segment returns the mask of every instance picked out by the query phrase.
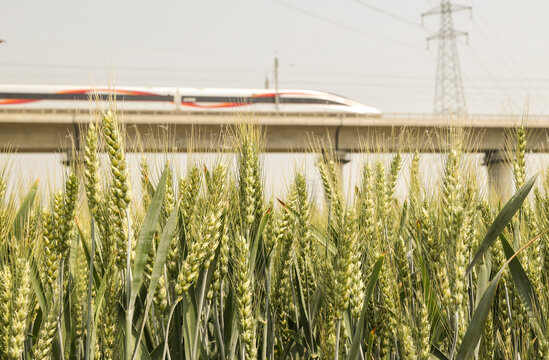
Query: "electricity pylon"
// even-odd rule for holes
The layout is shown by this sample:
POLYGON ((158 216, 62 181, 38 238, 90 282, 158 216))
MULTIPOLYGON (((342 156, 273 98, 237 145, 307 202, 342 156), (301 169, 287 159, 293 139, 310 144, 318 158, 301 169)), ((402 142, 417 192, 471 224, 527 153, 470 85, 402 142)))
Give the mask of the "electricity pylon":
POLYGON ((438 46, 434 109, 434 113, 441 114, 464 114, 466 110, 463 85, 456 41, 459 36, 468 36, 467 32, 456 31, 454 27, 452 15, 454 12, 473 9, 469 6, 453 4, 450 0, 441 0, 440 5, 422 14, 422 21, 425 16, 436 15, 440 15, 440 28, 436 33, 427 38, 428 44, 432 40, 438 40, 438 46))

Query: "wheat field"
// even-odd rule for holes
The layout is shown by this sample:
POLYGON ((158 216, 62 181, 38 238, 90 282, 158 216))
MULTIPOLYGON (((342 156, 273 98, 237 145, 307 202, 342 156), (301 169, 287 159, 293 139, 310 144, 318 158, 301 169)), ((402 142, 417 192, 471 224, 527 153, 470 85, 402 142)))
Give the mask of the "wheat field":
POLYGON ((63 187, 49 193, 36 182, 22 199, 7 192, 8 172, 0 172, 0 349, 1 359, 238 359, 549 359, 547 319, 549 312, 549 170, 526 179, 527 132, 521 127, 514 129, 508 147, 516 192, 506 204, 487 195, 468 164, 463 136, 453 136, 446 154, 442 181, 428 189, 419 170, 420 153, 413 154, 409 174, 401 174, 402 154, 395 153, 388 168, 381 161, 365 161, 355 189, 344 194, 339 165, 327 154, 317 165, 324 191, 324 207, 313 206, 305 174, 298 171, 287 192, 270 199, 264 197, 261 155, 264 138, 261 129, 249 123, 236 127, 232 147, 237 156, 236 164, 221 157, 211 166, 198 163, 179 175, 170 163, 154 168, 144 159, 141 164, 141 184, 130 183, 122 129, 115 113, 109 111, 87 129, 82 160, 69 166, 63 187), (398 179, 406 176, 408 192, 403 202, 394 195, 398 179), (101 153, 108 153, 108 167, 101 166, 101 153), (139 198, 132 196, 132 187, 141 186, 139 198))

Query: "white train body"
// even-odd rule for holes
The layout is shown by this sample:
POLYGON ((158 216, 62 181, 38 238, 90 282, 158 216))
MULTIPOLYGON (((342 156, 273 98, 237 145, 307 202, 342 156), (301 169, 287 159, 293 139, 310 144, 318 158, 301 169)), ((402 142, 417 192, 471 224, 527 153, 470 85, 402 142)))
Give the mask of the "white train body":
POLYGON ((381 114, 378 109, 335 95, 318 91, 278 89, 278 93, 271 89, 238 89, 151 87, 118 87, 114 89, 71 86, 15 85, 0 85, 0 109, 45 109, 80 110, 84 111, 96 106, 107 107, 110 101, 115 101, 117 109, 124 111, 153 111, 218 112, 240 112, 244 111, 259 112, 310 113, 350 113, 376 116, 381 114))

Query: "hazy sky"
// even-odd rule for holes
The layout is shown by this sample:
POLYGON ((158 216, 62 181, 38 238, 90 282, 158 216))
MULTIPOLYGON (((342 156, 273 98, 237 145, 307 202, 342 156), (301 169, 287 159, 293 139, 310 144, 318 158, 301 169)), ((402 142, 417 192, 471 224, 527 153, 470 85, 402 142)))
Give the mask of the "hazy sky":
MULTIPOLYGON (((205 87, 263 87, 266 75, 273 79, 273 58, 277 53, 280 63, 280 87, 323 90, 340 94, 388 112, 432 112, 437 43, 431 43, 430 51, 426 50, 426 37, 438 29, 439 17, 425 18, 425 28, 420 27, 420 14, 437 5, 437 1, 413 0, 343 0, 335 1, 315 0, 149 1, 104 1, 31 1, 4 1, 0 15, 0 38, 8 41, 0 46, 0 82, 7 83, 87 85, 114 79, 117 85, 205 87), (386 13, 376 11, 364 4, 375 6, 386 13)), ((549 109, 549 49, 547 38, 549 31, 549 2, 545 0, 463 0, 463 4, 473 6, 473 18, 466 12, 454 14, 456 28, 469 32, 469 46, 462 38, 458 44, 469 112, 500 112, 519 111, 528 103, 532 112, 547 113, 549 109)))

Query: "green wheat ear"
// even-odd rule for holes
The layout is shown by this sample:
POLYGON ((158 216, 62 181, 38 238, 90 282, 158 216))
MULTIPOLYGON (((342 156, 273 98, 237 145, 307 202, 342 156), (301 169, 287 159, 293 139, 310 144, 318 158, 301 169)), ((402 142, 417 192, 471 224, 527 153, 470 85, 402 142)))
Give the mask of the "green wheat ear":
POLYGON ((203 222, 194 225, 194 217, 191 218, 193 222, 189 222, 189 228, 192 232, 187 234, 187 257, 182 261, 175 286, 176 297, 180 298, 198 279, 202 267, 208 268, 218 246, 221 235, 222 218, 224 207, 226 168, 222 165, 218 165, 214 171, 211 188, 210 198, 205 210, 203 222))
POLYGON ((63 203, 58 225, 59 226, 58 233, 58 244, 59 252, 63 258, 66 256, 70 246, 70 240, 73 229, 74 218, 76 209, 76 205, 78 193, 78 179, 75 173, 71 173, 68 177, 65 184, 65 193, 63 199, 63 203))
POLYGON ((336 261, 336 277, 335 290, 336 298, 335 302, 337 319, 342 319, 343 313, 349 306, 352 298, 351 308, 353 317, 357 318, 360 311, 363 298, 363 288, 360 259, 360 254, 356 253, 358 236, 358 225, 355 210, 352 208, 347 211, 344 224, 344 230, 338 244, 339 249, 336 261))
POLYGON ((362 260, 362 270, 363 272, 372 265, 375 258, 374 252, 381 256, 382 251, 377 249, 376 238, 376 213, 374 192, 375 182, 373 170, 371 164, 369 163, 364 165, 362 173, 362 184, 356 203, 359 208, 358 213, 358 223, 359 233, 358 247, 362 260))
POLYGON ((12 271, 9 265, 4 264, 0 272, 0 310, 4 316, 0 317, 0 321, 2 325, 0 329, 0 348, 3 352, 7 352, 9 345, 9 332, 11 320, 11 309, 14 290, 14 284, 12 271))
POLYGON ((0 207, 4 208, 3 207, 3 203, 5 200, 6 191, 7 187, 7 183, 3 175, 0 175, 0 207))
POLYGON ((526 179, 526 147, 527 143, 526 132, 525 128, 521 126, 516 129, 516 134, 515 155, 513 163, 513 173, 515 184, 515 188, 518 189, 525 183, 526 179))
MULTIPOLYGON (((59 314, 59 301, 58 296, 53 296, 51 300, 44 319, 39 330, 33 351, 35 359, 47 359, 51 352, 52 343, 54 342, 57 329, 57 322, 59 314)), ((58 283, 57 281, 53 283, 52 290, 52 294, 58 294, 58 283)))
POLYGON ((150 178, 150 169, 146 157, 142 155, 140 164, 141 176, 141 186, 142 196, 143 208, 146 213, 150 205, 151 199, 150 192, 149 194, 149 189, 151 185, 150 178))
POLYGON ((252 303, 254 288, 249 269, 249 262, 250 250, 246 239, 241 235, 234 238, 234 253, 236 258, 234 266, 233 279, 236 302, 238 309, 239 326, 240 338, 244 346, 247 359, 253 359, 257 358, 256 330, 256 321, 252 303))
POLYGON ((30 265, 28 260, 21 257, 16 260, 17 276, 15 277, 11 276, 11 280, 16 282, 12 285, 13 293, 11 303, 12 304, 11 311, 12 316, 10 321, 7 345, 8 349, 7 353, 9 358, 15 360, 20 359, 24 349, 24 344, 29 320, 31 297, 30 270, 30 265))
POLYGON ((180 208, 183 220, 184 230, 185 234, 191 234, 194 230, 192 226, 196 224, 195 217, 197 216, 198 198, 202 176, 200 170, 195 166, 193 166, 188 173, 187 177, 179 180, 179 191, 181 200, 180 203, 180 208))
POLYGON ((55 281, 58 274, 58 261, 59 259, 57 251, 57 244, 54 226, 53 225, 53 214, 46 209, 42 213, 42 225, 43 247, 44 253, 42 270, 43 272, 43 277, 50 288, 55 281))
POLYGON ((111 173, 112 183, 110 187, 109 211, 112 216, 110 216, 115 247, 115 256, 120 267, 125 267, 125 260, 126 244, 128 240, 128 231, 126 211, 130 202, 130 185, 124 149, 124 141, 117 115, 113 112, 109 110, 102 118, 103 132, 107 152, 109 157, 111 173))
POLYGON ((86 194, 90 211, 92 217, 97 217, 97 215, 101 201, 100 192, 99 166, 98 151, 98 133, 95 126, 92 122, 88 128, 86 139, 84 154, 84 173, 86 194))

